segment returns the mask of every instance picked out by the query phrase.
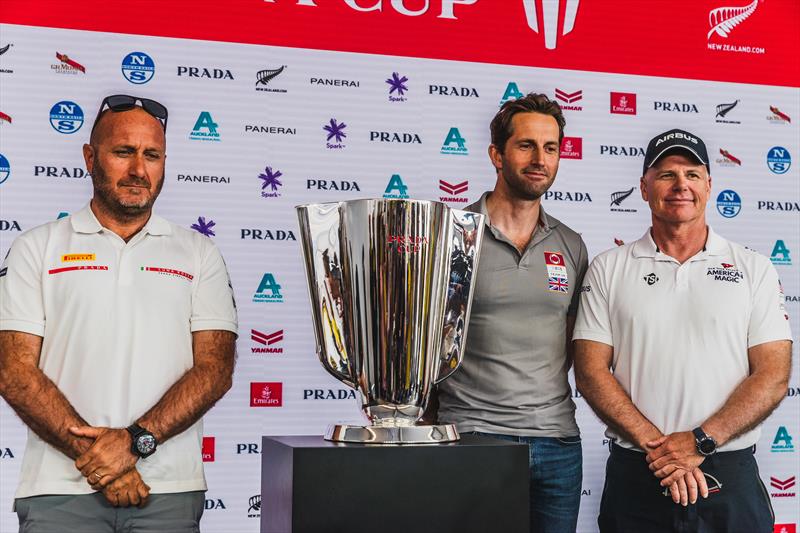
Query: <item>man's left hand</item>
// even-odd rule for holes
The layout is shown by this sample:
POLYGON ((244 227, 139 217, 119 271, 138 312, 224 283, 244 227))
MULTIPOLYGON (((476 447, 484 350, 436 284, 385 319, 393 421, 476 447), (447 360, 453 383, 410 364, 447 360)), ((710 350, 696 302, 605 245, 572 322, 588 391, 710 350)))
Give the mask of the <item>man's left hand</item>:
POLYGON ((93 445, 83 454, 76 459, 75 466, 87 480, 94 490, 101 490, 109 484, 134 467, 138 457, 130 451, 131 441, 130 434, 124 429, 115 429, 104 427, 81 426, 69 428, 73 435, 95 439, 93 445))
POLYGON ((703 463, 705 458, 697 452, 695 438, 692 432, 678 432, 663 436, 656 440, 647 443, 648 451, 646 458, 650 469, 658 478, 662 478, 661 486, 667 486, 681 478, 687 472, 691 472, 703 463))

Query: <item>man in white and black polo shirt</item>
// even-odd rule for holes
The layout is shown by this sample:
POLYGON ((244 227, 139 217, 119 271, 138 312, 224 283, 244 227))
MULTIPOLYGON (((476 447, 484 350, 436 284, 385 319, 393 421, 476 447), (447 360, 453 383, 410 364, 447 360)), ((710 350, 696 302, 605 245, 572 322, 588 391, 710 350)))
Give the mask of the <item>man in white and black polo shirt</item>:
POLYGON ((686 131, 672 130, 652 138, 647 150, 639 189, 652 212, 652 225, 639 241, 602 253, 593 260, 581 289, 581 305, 574 333, 576 385, 590 405, 608 425, 607 435, 613 440, 598 523, 602 532, 771 532, 774 519, 768 494, 761 483, 753 453, 762 422, 786 395, 791 359, 791 333, 777 274, 769 259, 721 237, 706 225, 705 210, 711 189, 709 161, 703 140, 686 131))
POLYGON ((460 432, 476 432, 529 444, 530 452, 531 532, 575 532, 580 500, 582 476, 582 448, 567 372, 571 364, 568 348, 578 304, 578 289, 588 264, 587 250, 579 234, 542 210, 541 197, 551 186, 557 174, 565 121, 558 104, 542 94, 533 94, 505 103, 490 124, 492 142, 488 152, 497 175, 495 188, 466 209, 484 214, 486 225, 473 301, 465 356, 461 369, 439 386, 439 420, 456 424, 460 432))
POLYGON ((83 155, 95 189, 89 205, 70 216, 32 229, 16 238, 0 271, 0 393, 30 428, 15 503, 22 532, 198 531, 206 487, 201 456, 202 415, 231 387, 237 319, 228 273, 217 247, 206 237, 168 222, 151 211, 164 182, 167 109, 153 100, 117 94, 104 99, 83 155))

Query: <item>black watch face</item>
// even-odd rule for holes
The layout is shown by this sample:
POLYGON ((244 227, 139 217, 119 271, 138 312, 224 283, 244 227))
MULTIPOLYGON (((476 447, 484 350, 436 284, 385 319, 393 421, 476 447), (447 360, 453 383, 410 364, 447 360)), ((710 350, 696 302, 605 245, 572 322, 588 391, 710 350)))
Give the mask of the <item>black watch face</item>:
POLYGON ((139 453, 143 455, 150 454, 155 450, 156 444, 154 436, 151 434, 145 434, 138 437, 136 443, 136 447, 139 453))
POLYGON ((706 438, 699 443, 699 448, 702 453, 707 455, 713 453, 716 448, 716 444, 711 438, 706 438))

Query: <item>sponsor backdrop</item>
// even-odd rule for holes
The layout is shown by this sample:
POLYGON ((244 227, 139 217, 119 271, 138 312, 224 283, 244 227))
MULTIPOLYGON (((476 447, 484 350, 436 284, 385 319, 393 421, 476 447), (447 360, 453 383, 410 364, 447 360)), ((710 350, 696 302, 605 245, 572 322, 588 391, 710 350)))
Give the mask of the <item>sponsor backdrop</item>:
MULTIPOLYGON (((208 481, 204 530, 223 532, 258 532, 260 512, 260 441, 262 435, 320 435, 332 421, 360 422, 355 393, 326 374, 316 359, 294 209, 296 204, 381 196, 441 200, 456 208, 468 205, 495 182, 487 156, 489 122, 501 102, 530 91, 545 92, 564 106, 567 124, 559 176, 544 200, 546 210, 583 234, 591 255, 643 235, 650 213, 637 190, 645 144, 654 134, 678 126, 704 137, 712 159, 713 191, 707 215, 714 230, 771 258, 782 279, 794 333, 800 332, 800 130, 800 71, 796 55, 800 9, 796 2, 731 0, 687 3, 681 15, 665 2, 645 8, 625 3, 612 10, 606 2, 507 2, 508 11, 491 11, 489 2, 473 0, 365 1, 264 0, 238 3, 222 14, 196 3, 174 2, 145 29, 130 30, 129 19, 92 1, 41 13, 20 0, 6 3, 0 33, 0 255, 22 231, 74 212, 86 204, 92 191, 81 154, 102 96, 119 92, 158 99, 170 109, 166 182, 156 209, 168 219, 213 238, 225 256, 236 293, 240 324, 234 388, 205 418, 203 451, 208 481), (662 25, 682 28, 680 36, 653 29, 653 9, 662 25)), ((774 506, 778 531, 795 532, 798 515, 800 380, 794 364, 788 397, 764 424, 757 452, 762 478, 774 506)), ((595 531, 607 447, 602 426, 579 395, 575 393, 584 444, 585 473, 579 531, 595 531)), ((26 430, 7 404, 0 402, 0 532, 17 530, 11 505, 25 442, 26 430)))

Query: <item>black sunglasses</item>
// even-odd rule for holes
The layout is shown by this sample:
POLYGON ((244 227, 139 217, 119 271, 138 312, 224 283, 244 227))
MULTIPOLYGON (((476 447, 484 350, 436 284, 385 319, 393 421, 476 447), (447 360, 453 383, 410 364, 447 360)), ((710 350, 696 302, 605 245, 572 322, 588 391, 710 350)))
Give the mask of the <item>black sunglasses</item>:
POLYGON ((127 95, 119 95, 106 96, 102 102, 93 126, 91 131, 93 132, 100 117, 106 109, 116 112, 126 111, 138 106, 155 118, 160 121, 165 131, 167 126, 168 112, 166 107, 154 100, 127 95))

